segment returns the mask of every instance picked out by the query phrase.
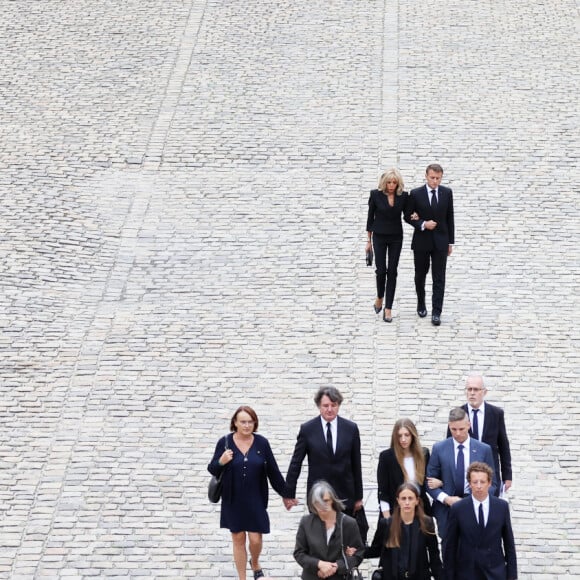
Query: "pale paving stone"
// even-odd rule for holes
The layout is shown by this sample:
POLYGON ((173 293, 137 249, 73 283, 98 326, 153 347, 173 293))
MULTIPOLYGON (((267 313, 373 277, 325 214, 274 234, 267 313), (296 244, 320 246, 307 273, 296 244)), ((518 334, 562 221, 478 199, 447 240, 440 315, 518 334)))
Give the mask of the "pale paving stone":
MULTIPOLYGON (((510 496, 522 579, 543 580, 578 576, 578 365, 578 150, 578 44, 570 37, 576 6, 569 0, 539 4, 440 2, 244 2, 83 2, 6 3, 1 26, 2 143, 0 147, 0 229, 2 356, 0 463, 0 578, 102 578, 235 578, 228 532, 217 528, 219 515, 206 501, 207 463, 237 404, 252 403, 285 473, 300 423, 316 413, 311 399, 319 384, 335 383, 347 397, 342 413, 361 425, 367 512, 375 527, 376 461, 399 415, 413 417, 427 446, 444 436, 448 407, 461 401, 462 376, 477 368, 489 377, 490 399, 505 407, 514 458, 515 482, 510 496), (381 171, 396 163, 402 170, 408 187, 420 184, 426 163, 440 160, 455 194, 458 242, 450 262, 443 325, 437 329, 416 317, 409 227, 405 231, 393 325, 385 325, 371 310, 375 279, 363 256, 367 197, 381 171)), ((263 565, 273 578, 295 578, 300 573, 291 556, 295 531, 304 506, 287 514, 273 492, 270 507, 272 533, 266 538, 263 565)))

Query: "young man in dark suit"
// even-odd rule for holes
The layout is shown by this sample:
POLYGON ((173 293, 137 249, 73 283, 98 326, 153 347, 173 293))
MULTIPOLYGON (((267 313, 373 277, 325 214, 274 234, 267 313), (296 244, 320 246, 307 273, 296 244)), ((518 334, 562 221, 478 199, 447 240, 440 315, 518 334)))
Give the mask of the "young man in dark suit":
POLYGON ((363 490, 360 445, 360 436, 358 426, 353 422, 338 416, 339 409, 343 399, 339 390, 334 387, 323 387, 317 393, 314 400, 320 412, 319 416, 301 425, 294 451, 287 473, 286 480, 289 497, 284 499, 284 505, 288 509, 297 504, 296 495, 296 488, 304 457, 308 458, 307 494, 316 481, 325 480, 333 487, 337 495, 346 505, 346 513, 351 516, 363 506, 363 490))
MULTIPOLYGON (((482 375, 472 374, 467 377, 465 390, 468 402, 463 407, 468 414, 471 423, 470 436, 486 443, 491 447, 494 461, 494 469, 495 495, 499 496, 503 483, 503 490, 508 491, 512 484, 511 451, 506 429, 503 409, 485 402, 485 397, 487 393, 482 375)), ((447 435, 450 436, 449 429, 447 435)))
POLYGON ((517 561, 508 503, 490 494, 492 482, 492 469, 487 465, 476 461, 468 467, 468 478, 472 494, 451 507, 448 524, 447 539, 444 554, 444 571, 447 580, 515 580, 517 576, 517 561))
POLYGON ((451 255, 454 242, 454 215, 452 189, 441 185, 444 169, 438 164, 430 164, 426 171, 426 184, 411 191, 405 213, 405 221, 415 228, 411 247, 414 253, 415 283, 417 298, 417 312, 420 317, 427 316, 425 297, 425 285, 426 277, 431 266, 433 287, 432 294, 432 325, 440 326, 443 305, 447 256, 451 255))

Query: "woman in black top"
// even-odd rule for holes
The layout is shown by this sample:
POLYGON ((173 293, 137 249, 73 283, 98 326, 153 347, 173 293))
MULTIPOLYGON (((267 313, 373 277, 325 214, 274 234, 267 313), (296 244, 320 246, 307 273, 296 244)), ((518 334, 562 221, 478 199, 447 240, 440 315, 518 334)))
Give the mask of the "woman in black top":
POLYGON ((392 306, 395 293, 398 264, 403 242, 403 231, 401 217, 405 210, 408 197, 408 193, 403 191, 404 184, 400 172, 396 169, 390 169, 381 176, 377 189, 371 191, 368 203, 369 207, 367 221, 367 240, 366 251, 371 250, 371 240, 374 249, 376 268, 377 297, 374 303, 374 309, 377 314, 381 311, 385 297, 383 316, 385 322, 392 322, 392 306))
POLYGON ((382 580, 398 580, 404 578, 410 580, 428 580, 432 578, 439 580, 442 576, 442 567, 433 519, 425 514, 423 510, 418 488, 412 483, 408 482, 401 485, 397 491, 396 498, 397 504, 394 509, 392 518, 381 519, 372 545, 365 550, 365 558, 380 557, 380 565, 382 569, 382 580))
POLYGON ((429 450, 421 446, 418 432, 414 423, 409 418, 401 418, 394 424, 391 437, 391 446, 380 453, 377 471, 378 497, 382 517, 389 517, 396 503, 395 496, 400 485, 405 482, 412 482, 420 489, 420 493, 423 503, 423 508, 427 514, 431 515, 431 506, 427 491, 427 486, 432 489, 442 486, 441 481, 434 478, 430 481, 426 481, 426 467, 430 457, 429 450))

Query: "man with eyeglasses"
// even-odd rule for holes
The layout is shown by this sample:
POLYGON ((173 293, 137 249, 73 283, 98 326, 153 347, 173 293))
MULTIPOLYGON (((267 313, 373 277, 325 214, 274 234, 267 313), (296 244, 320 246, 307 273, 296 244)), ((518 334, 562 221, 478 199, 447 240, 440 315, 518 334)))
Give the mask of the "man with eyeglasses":
MULTIPOLYGON (((507 492, 512 484, 512 472, 510 447, 506 429, 503 409, 485 402, 485 397, 487 393, 482 376, 477 374, 471 374, 467 377, 465 390, 468 402, 462 406, 468 414, 471 426, 469 435, 491 446, 494 462, 495 495, 499 496, 501 491, 507 492)), ((448 437, 450 433, 448 428, 448 437)))

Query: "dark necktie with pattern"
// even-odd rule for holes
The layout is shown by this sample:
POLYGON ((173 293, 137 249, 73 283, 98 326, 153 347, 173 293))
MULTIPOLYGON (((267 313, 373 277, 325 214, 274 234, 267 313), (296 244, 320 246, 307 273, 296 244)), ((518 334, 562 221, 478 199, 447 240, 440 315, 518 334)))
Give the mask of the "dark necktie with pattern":
POLYGON ((483 505, 484 504, 480 503, 479 508, 479 527, 482 534, 485 529, 485 524, 483 508, 483 505))

